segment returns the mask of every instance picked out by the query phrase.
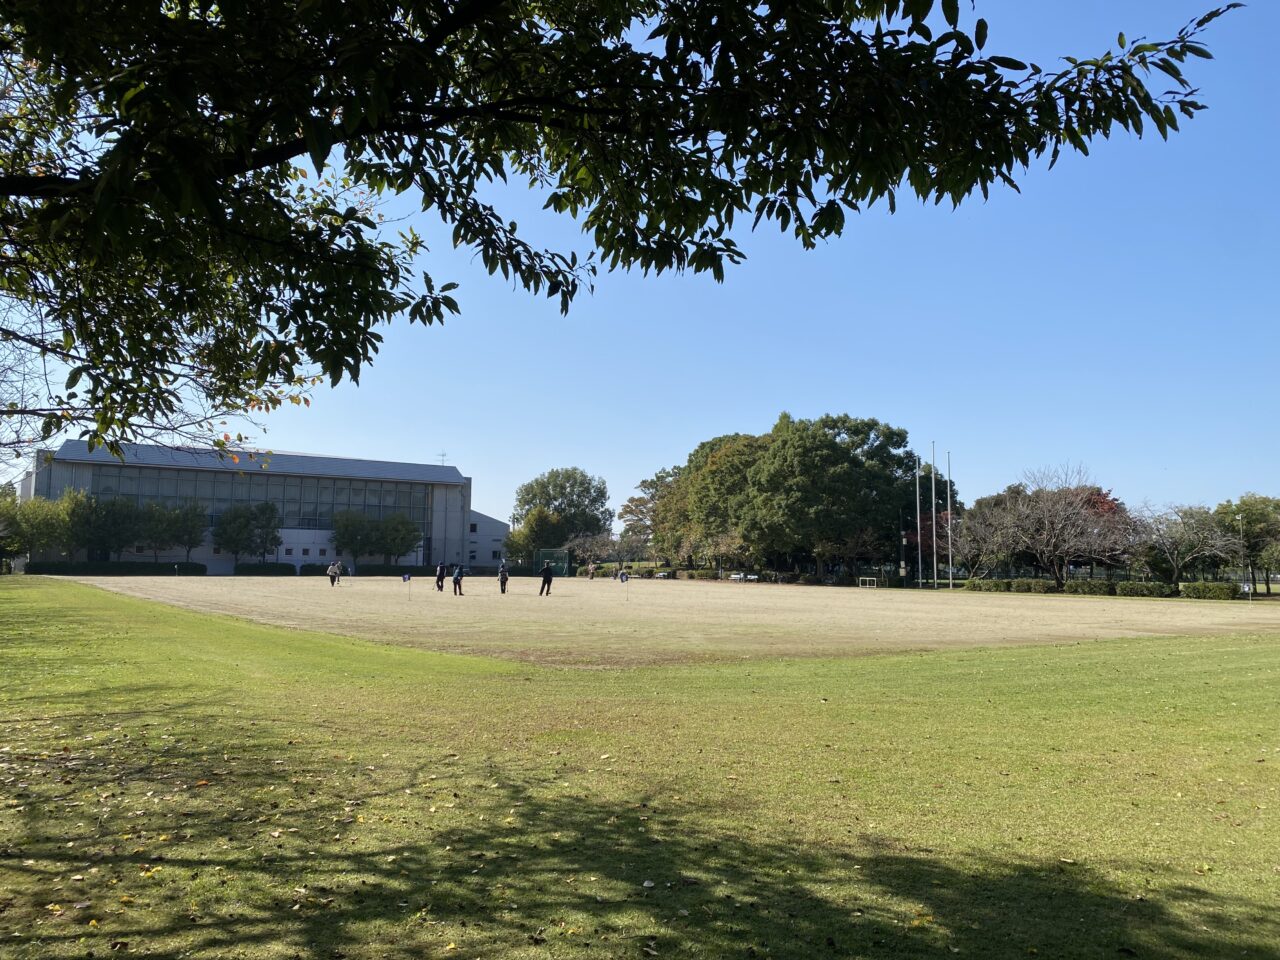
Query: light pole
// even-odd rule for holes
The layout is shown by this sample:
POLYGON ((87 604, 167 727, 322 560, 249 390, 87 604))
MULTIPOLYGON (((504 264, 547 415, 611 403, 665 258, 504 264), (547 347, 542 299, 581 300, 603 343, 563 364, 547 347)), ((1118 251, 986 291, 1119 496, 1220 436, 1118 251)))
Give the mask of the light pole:
POLYGON ((1239 522, 1240 536, 1241 562, 1241 582, 1242 588, 1248 595, 1250 602, 1252 599, 1252 592, 1249 588, 1246 582, 1247 567, 1244 530, 1244 518, 1242 513, 1237 513, 1234 518, 1239 522))

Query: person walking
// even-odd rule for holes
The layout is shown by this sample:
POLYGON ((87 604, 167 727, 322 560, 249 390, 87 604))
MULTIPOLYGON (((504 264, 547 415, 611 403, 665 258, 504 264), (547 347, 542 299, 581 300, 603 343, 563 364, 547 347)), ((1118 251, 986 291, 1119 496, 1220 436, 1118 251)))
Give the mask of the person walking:
POLYGON ((454 595, 463 596, 462 586, 462 582, 464 574, 464 569, 460 563, 455 567, 452 579, 454 595))
POLYGON ((498 577, 500 589, 500 593, 504 594, 507 592, 507 588, 509 577, 509 573, 504 562, 499 569, 498 577))
POLYGON ((539 596, 550 595, 554 572, 551 562, 547 560, 541 572, 542 581, 539 596))
POLYGON ((448 574, 447 565, 442 560, 438 565, 436 571, 436 588, 438 592, 443 592, 444 586, 444 582, 448 574))
POLYGON ((340 568, 338 563, 335 560, 327 569, 327 574, 330 580, 331 587, 336 586, 340 576, 340 568))

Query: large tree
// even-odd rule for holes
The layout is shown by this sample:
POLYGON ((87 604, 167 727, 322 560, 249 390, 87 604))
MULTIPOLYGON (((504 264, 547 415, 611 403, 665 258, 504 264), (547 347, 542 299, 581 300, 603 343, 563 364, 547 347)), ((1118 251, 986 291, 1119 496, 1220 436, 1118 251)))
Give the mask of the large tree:
POLYGON ((208 510, 203 504, 191 502, 183 504, 175 509, 172 518, 174 543, 185 550, 186 561, 190 563, 192 551, 202 545, 206 537, 208 528, 208 510))
POLYGON ((122 499, 104 500, 91 495, 80 497, 65 497, 70 535, 74 542, 91 550, 114 556, 119 561, 125 549, 143 538, 143 512, 133 501, 122 499))
POLYGON ((1174 585, 1179 584, 1185 572, 1199 562, 1210 561, 1230 561, 1235 543, 1230 531, 1224 528, 1206 507, 1191 505, 1172 505, 1158 511, 1146 510, 1140 517, 1139 534, 1150 555, 1151 565, 1174 585))
MULTIPOLYGON (((823 560, 841 557, 850 560, 894 558, 902 519, 911 508, 915 457, 907 448, 907 432, 876 420, 829 414, 813 420, 796 420, 784 413, 772 429, 768 445, 748 474, 748 504, 744 511, 743 536, 760 553, 777 557, 818 556, 823 560)), ((946 503, 946 480, 936 485, 942 505, 946 503)))
POLYGON ((578 466, 550 470, 517 488, 514 508, 511 519, 513 527, 522 525, 532 510, 540 507, 556 515, 563 527, 564 539, 601 533, 609 527, 614 515, 608 506, 608 489, 603 478, 590 476, 578 466))
MULTIPOLYGON (((1225 534, 1235 542, 1230 559, 1244 562, 1255 594, 1258 587, 1257 570, 1263 552, 1269 544, 1280 538, 1280 499, 1254 493, 1246 493, 1236 501, 1225 501, 1214 508, 1214 515, 1225 534)), ((1266 589, 1270 593, 1270 582, 1266 580, 1266 589)))
POLYGON ((1101 563, 1108 566, 1116 566, 1126 561, 1134 544, 1134 523, 1125 505, 1093 482, 1084 468, 1065 466, 1028 472, 1018 489, 1021 494, 1008 498, 1009 529, 1015 549, 1026 553, 1062 587, 1069 575, 1072 565, 1101 563))
POLYGON ((238 565, 241 555, 255 553, 258 544, 257 525, 252 507, 247 504, 235 504, 222 511, 213 528, 213 546, 232 555, 234 565, 238 565))
POLYGON ((395 513, 374 522, 372 526, 372 552, 383 555, 384 564, 391 564, 393 560, 414 550, 422 541, 422 530, 409 517, 401 513, 395 513))
POLYGON ((352 568, 356 567, 361 556, 374 552, 375 545, 374 519, 360 511, 339 511, 334 514, 331 540, 338 551, 344 551, 350 555, 352 568))
POLYGON ((70 426, 108 444, 160 427, 205 423, 210 412, 274 404, 313 374, 355 380, 379 348, 381 325, 398 316, 430 324, 459 309, 442 277, 414 278, 411 263, 424 246, 411 227, 396 238, 377 223, 369 200, 383 193, 412 193, 458 245, 474 250, 487 269, 567 306, 597 267, 722 272, 743 257, 732 233, 740 220, 770 221, 808 247, 843 231, 847 215, 906 194, 954 203, 1014 179, 1037 158, 1055 159, 1119 128, 1165 134, 1202 108, 1180 67, 1188 57, 1208 56, 1199 35, 1225 8, 1209 12, 1167 40, 1129 44, 1047 70, 987 51, 987 22, 964 20, 959 0, 735 0, 702 4, 673 0, 239 0, 100 3, 95 0, 3 0, 0 4, 0 340, 0 367, 29 371, 38 355, 60 379, 5 378, 0 404, 1 443, 19 446, 70 426), (536 249, 490 201, 483 185, 512 177, 535 186, 550 210, 574 219, 589 236, 588 255, 536 249))
POLYGON ((567 532, 567 525, 561 516, 540 504, 527 511, 522 522, 509 533, 504 546, 507 554, 521 564, 532 564, 539 549, 557 549, 573 539, 573 535, 567 532))

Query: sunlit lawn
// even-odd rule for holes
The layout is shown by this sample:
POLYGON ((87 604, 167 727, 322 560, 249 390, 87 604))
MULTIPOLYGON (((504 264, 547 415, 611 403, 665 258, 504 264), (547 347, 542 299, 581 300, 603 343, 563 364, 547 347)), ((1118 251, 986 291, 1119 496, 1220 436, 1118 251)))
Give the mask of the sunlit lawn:
POLYGON ((853 957, 1280 957, 1280 638, 1257 636, 1127 640, 849 658, 579 670, 439 654, 202 615, 43 578, 0 578, 0 957, 853 957))

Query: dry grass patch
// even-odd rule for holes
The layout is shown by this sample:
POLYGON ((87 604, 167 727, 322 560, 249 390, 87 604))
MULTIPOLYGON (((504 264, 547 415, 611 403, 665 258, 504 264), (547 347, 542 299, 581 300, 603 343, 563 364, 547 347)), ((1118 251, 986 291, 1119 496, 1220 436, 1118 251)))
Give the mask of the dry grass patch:
POLYGON ((516 579, 505 597, 490 579, 469 578, 463 598, 435 591, 432 581, 349 578, 333 589, 325 578, 87 578, 82 581, 110 590, 204 612, 228 614, 258 622, 449 652, 486 655, 535 663, 586 666, 617 666, 776 657, 816 657, 1149 636, 1202 636, 1280 631, 1280 604, 1013 595, 692 582, 556 580, 551 598, 539 598, 536 579, 516 579))

